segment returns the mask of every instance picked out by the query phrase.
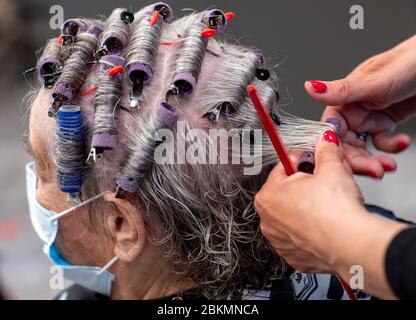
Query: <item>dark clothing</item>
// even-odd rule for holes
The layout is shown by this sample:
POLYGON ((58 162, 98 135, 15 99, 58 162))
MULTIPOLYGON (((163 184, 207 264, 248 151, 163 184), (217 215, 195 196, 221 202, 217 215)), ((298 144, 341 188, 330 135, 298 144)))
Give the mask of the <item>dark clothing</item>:
POLYGON ((416 299, 416 228, 412 227, 401 231, 392 241, 387 251, 385 261, 386 275, 391 288, 399 299, 416 299))

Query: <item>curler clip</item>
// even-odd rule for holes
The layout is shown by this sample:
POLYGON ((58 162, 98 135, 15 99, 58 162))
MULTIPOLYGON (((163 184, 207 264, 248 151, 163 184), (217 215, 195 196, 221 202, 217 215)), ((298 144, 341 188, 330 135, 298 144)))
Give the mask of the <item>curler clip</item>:
POLYGON ((86 161, 86 162, 88 165, 92 165, 96 163, 98 161, 96 160, 101 160, 102 158, 103 153, 103 149, 102 148, 98 148, 95 147, 91 148, 90 152, 86 161))
POLYGON ((137 82, 139 83, 133 83, 131 91, 129 106, 131 108, 138 108, 140 107, 143 100, 142 94, 143 88, 143 83, 141 82, 137 82))
POLYGON ((80 193, 68 193, 67 198, 67 203, 72 204, 77 204, 81 203, 81 197, 80 193))
POLYGON ((228 102, 223 102, 205 113, 202 117, 207 119, 213 124, 217 123, 221 115, 228 117, 233 115, 237 112, 237 108, 232 104, 228 102))
POLYGON ((43 76, 43 83, 45 88, 51 89, 53 86, 55 82, 56 78, 55 76, 51 75, 47 75, 43 76))
POLYGON ((171 96, 175 96, 179 94, 180 92, 179 88, 174 84, 172 84, 169 88, 167 92, 165 97, 165 101, 168 102, 171 97, 171 96))
POLYGON ((75 41, 75 37, 71 35, 61 35, 61 36, 60 40, 62 45, 64 46, 66 45, 70 45, 74 44, 75 41))
POLYGON ((62 67, 61 67, 54 72, 49 74, 42 75, 44 87, 50 89, 52 88, 58 77, 62 72, 62 67))
POLYGON ((109 51, 106 45, 101 46, 94 54, 94 58, 97 60, 95 61, 99 61, 101 58, 109 53, 109 51))
POLYGON ((60 105, 56 99, 53 99, 50 105, 49 104, 48 112, 48 116, 52 118, 53 117, 55 117, 59 109, 60 105))
POLYGON ((220 107, 218 106, 208 111, 201 117, 206 118, 213 124, 215 124, 218 122, 221 112, 220 107))
POLYGON ((115 196, 115 198, 120 199, 124 199, 126 194, 126 191, 122 189, 118 184, 116 187, 115 196))

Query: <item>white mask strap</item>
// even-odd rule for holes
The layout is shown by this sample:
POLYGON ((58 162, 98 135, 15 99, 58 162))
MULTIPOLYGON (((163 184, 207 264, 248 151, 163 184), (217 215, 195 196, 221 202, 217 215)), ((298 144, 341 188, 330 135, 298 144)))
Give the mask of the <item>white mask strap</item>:
POLYGON ((55 215, 49 218, 50 221, 53 221, 60 218, 65 215, 74 211, 81 207, 82 207, 100 198, 105 194, 111 192, 109 191, 105 191, 95 196, 90 198, 83 202, 77 205, 67 209, 58 214, 55 215))
POLYGON ((106 271, 107 270, 119 259, 118 256, 114 256, 98 273, 98 275, 99 275, 106 271))

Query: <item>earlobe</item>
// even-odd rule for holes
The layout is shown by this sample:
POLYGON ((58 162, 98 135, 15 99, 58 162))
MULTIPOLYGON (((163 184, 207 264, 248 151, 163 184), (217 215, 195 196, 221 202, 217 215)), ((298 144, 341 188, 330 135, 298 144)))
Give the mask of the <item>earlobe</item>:
POLYGON ((114 193, 109 193, 104 196, 104 200, 112 204, 112 208, 107 210, 105 219, 108 229, 114 239, 114 251, 116 256, 122 261, 131 262, 138 258, 142 252, 147 239, 144 223, 142 217, 133 204, 129 200, 116 198, 114 193))

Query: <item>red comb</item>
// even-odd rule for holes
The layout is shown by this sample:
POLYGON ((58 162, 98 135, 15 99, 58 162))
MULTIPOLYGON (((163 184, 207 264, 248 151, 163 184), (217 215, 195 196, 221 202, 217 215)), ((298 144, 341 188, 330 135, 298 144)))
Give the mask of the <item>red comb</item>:
POLYGON ((284 168, 288 176, 293 175, 296 171, 289 157, 282 141, 271 117, 269 113, 266 109, 259 96, 256 86, 252 85, 247 85, 247 91, 249 96, 255 107, 261 121, 273 145, 284 168))

